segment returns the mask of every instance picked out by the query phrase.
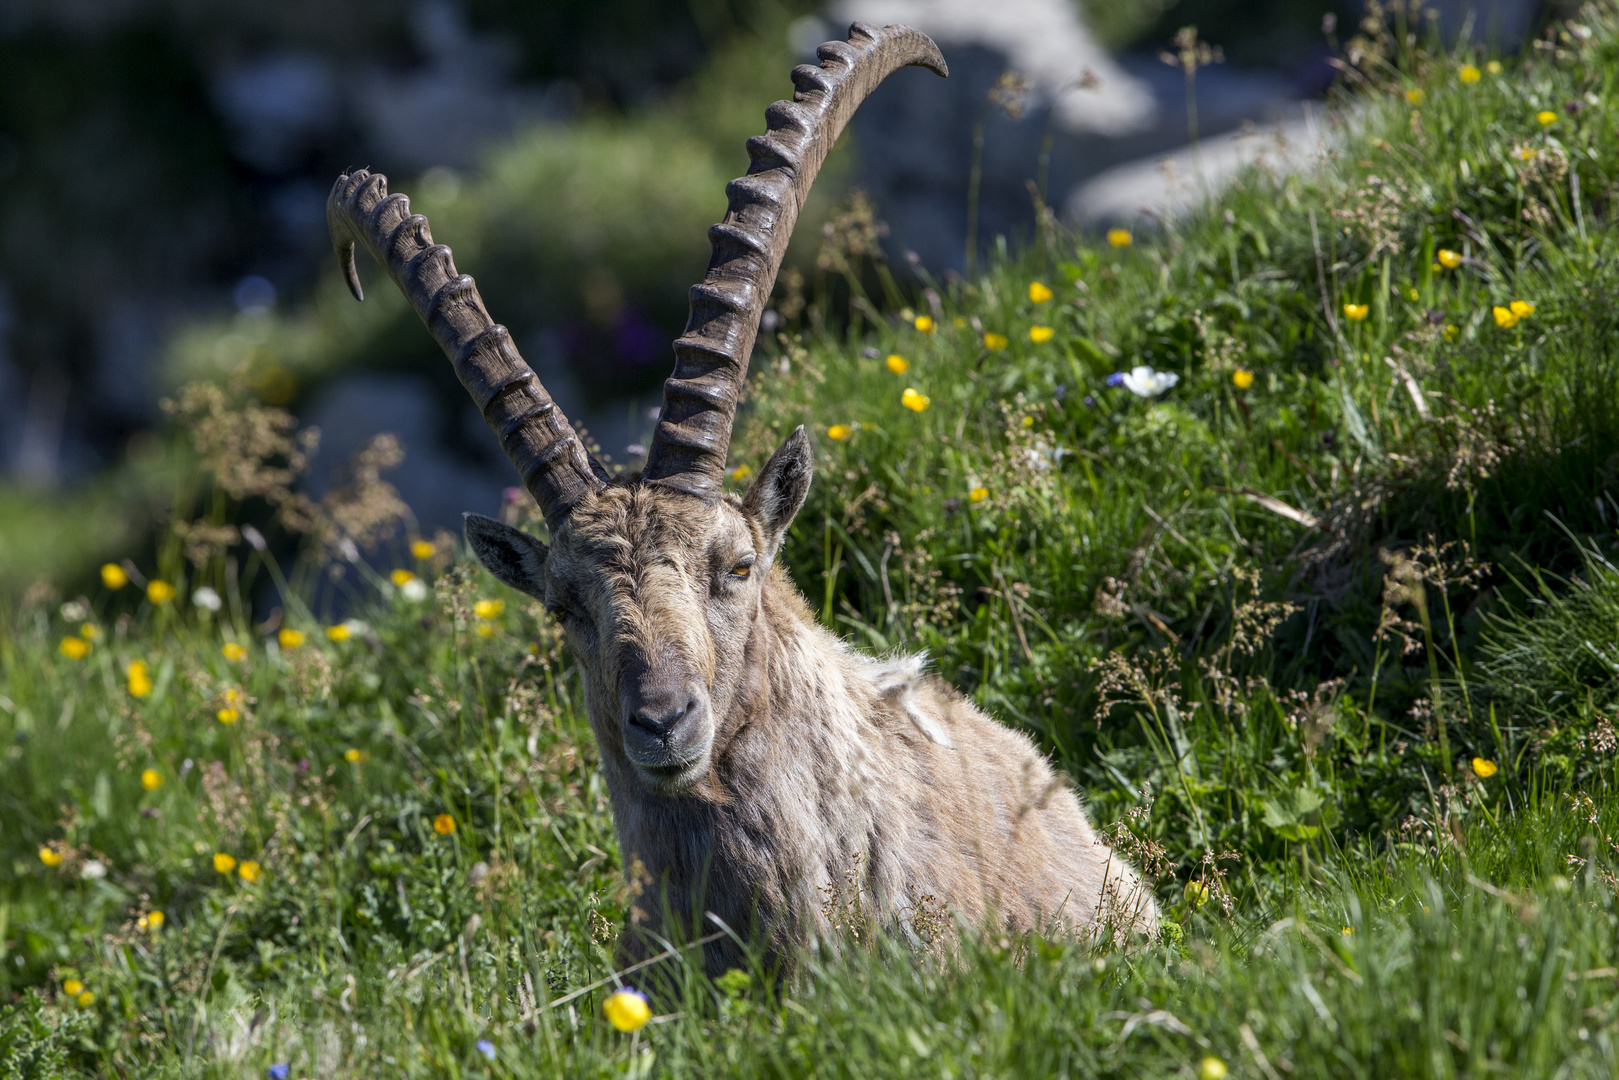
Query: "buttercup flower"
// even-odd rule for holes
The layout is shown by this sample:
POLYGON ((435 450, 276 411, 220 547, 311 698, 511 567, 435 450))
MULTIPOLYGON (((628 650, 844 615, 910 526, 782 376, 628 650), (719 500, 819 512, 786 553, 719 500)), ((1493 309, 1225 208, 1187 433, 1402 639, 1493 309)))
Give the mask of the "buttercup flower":
POLYGON ((1497 765, 1493 761, 1480 757, 1474 757, 1471 762, 1472 769, 1475 775, 1481 779, 1487 779, 1497 774, 1499 770, 1497 765))
POLYGON ((436 552, 436 547, 432 542, 422 539, 418 539, 410 544, 410 552, 415 559, 424 561, 431 558, 436 552))
POLYGON ((1485 66, 1486 72, 1491 75, 1497 75, 1501 73, 1502 69, 1502 64, 1497 60, 1491 60, 1485 66))
POLYGON ((1228 1075, 1228 1068, 1220 1058, 1211 1055, 1203 1058, 1199 1063, 1197 1076, 1199 1080, 1224 1080, 1228 1075))
POLYGON ((75 1000, 80 1007, 89 1007, 96 999, 94 992, 86 990, 76 996, 75 1000))
POLYGON ((918 315, 914 321, 914 325, 917 330, 923 333, 932 333, 936 325, 934 319, 927 315, 918 315))
POLYGON ((241 862, 237 870, 240 877, 249 884, 256 882, 262 874, 262 866, 254 860, 246 860, 241 862))
POLYGON ((237 866, 237 860, 227 853, 217 852, 212 856, 212 865, 216 872, 223 875, 229 875, 237 866))
POLYGON ((1557 121, 1558 117, 1554 111, 1548 110, 1544 110, 1537 113, 1535 117, 1538 123, 1544 127, 1552 125, 1557 121))
POLYGON ((340 642, 348 640, 350 636, 350 628, 345 624, 337 624, 329 627, 325 630, 327 638, 334 642, 340 642))
POLYGON ((157 605, 169 603, 175 598, 176 591, 174 586, 164 581, 154 579, 148 583, 146 591, 149 601, 157 605))
POLYGON ((645 995, 631 988, 625 987, 616 991, 603 1002, 603 1013, 613 1027, 622 1032, 632 1032, 637 1031, 646 1024, 651 1017, 651 1011, 645 995))
POLYGON ((239 662, 245 659, 247 655, 247 650, 241 645, 234 642, 226 642, 222 647, 222 654, 227 661, 234 662, 239 662))
POLYGON ((163 912, 159 910, 154 910, 139 917, 136 924, 138 929, 155 932, 161 928, 166 920, 163 912))
POLYGON ((504 601, 499 599, 479 599, 474 606, 474 613, 476 617, 483 619, 492 619, 501 615, 504 610, 504 601))
POLYGON ((396 587, 402 587, 412 581, 416 580, 416 575, 412 572, 403 568, 395 568, 390 575, 390 579, 396 587))
POLYGON ((1054 294, 1050 288, 1040 282, 1031 282, 1028 289, 1029 300, 1037 304, 1041 304, 1051 300, 1054 294))
POLYGON ((364 760, 365 756, 364 752, 360 749, 352 747, 344 751, 344 757, 346 761, 352 764, 359 764, 364 760))
POLYGON ((1352 321, 1362 321, 1368 317, 1370 310, 1369 304, 1357 304, 1346 302, 1342 308, 1344 316, 1352 321))
POLYGON ((80 625, 79 636, 88 642, 92 642, 101 638, 101 631, 92 623, 86 622, 80 625))
POLYGON ((81 980, 69 978, 63 982, 63 990, 67 995, 75 997, 86 990, 81 980))
POLYGON ((446 813, 441 813, 434 818, 433 825, 434 831, 441 835, 448 835, 456 831, 457 824, 453 816, 446 813))
POLYGON ((1253 372, 1245 369, 1239 369, 1232 374, 1232 383, 1240 390, 1245 390, 1251 387, 1255 377, 1253 372))
POLYGON ((479 620, 476 625, 475 631, 479 636, 487 638, 494 636, 497 631, 496 627, 492 622, 485 620, 479 620))
POLYGON ((1036 325, 1031 327, 1028 332, 1028 336, 1031 341, 1038 344, 1050 341, 1054 335, 1054 328, 1047 326, 1036 325))
POLYGON ((1481 79, 1481 71, 1475 66, 1471 64, 1465 64, 1458 71, 1458 77, 1461 82, 1465 84, 1475 83, 1481 79))
POLYGON ((37 853, 40 860, 46 867, 54 868, 60 865, 63 861, 63 856, 53 849, 47 846, 40 846, 37 853))
POLYGON ((741 482, 751 476, 753 471, 750 465, 744 463, 739 465, 731 471, 730 476, 733 481, 741 482))
POLYGON ((1500 328, 1510 328, 1520 322, 1520 317, 1508 307, 1497 305, 1492 308, 1493 318, 1500 328))
POLYGON ((1459 334, 1459 328, 1453 324, 1446 324, 1442 329, 1442 333, 1443 339, 1447 342, 1453 342, 1459 334))
POLYGON ((90 653, 92 648, 91 643, 77 636, 63 637, 59 645, 59 651, 69 659, 77 660, 82 659, 90 653))
POLYGON ((149 695, 154 687, 146 664, 142 661, 136 660, 129 664, 126 670, 128 692, 134 697, 141 698, 149 695))
POLYGON ((151 768, 147 768, 142 773, 140 778, 143 789, 147 791, 152 791, 160 787, 163 782, 163 777, 159 772, 151 768))
POLYGON ((983 337, 983 342, 985 346, 992 350, 998 351, 1007 347, 1009 340, 1006 336, 992 332, 986 332, 983 337))
POLYGON ((1457 252, 1447 249, 1440 249, 1437 253, 1437 259, 1440 265, 1447 269, 1455 269, 1462 263, 1462 256, 1457 252))
POLYGON ((925 410, 929 406, 931 399, 914 388, 907 387, 903 392, 901 402, 904 407, 919 413, 925 410))
POLYGON ((980 486, 975 486, 969 492, 969 501, 973 503, 979 503, 984 501, 988 497, 989 493, 987 488, 980 486))
POLYGON ((1535 310, 1535 306, 1531 303, 1519 300, 1514 300, 1510 303, 1509 308, 1514 315, 1521 319, 1529 317, 1535 310))
POLYGON ((1410 104, 1414 106, 1420 105, 1425 99, 1425 91, 1421 88, 1412 88, 1405 91, 1404 96, 1405 100, 1410 104))
POLYGON ((220 723, 228 725, 236 722, 240 717, 240 713, 236 708, 227 706, 216 711, 216 718, 220 723))
POLYGON ((305 635, 300 631, 290 628, 283 627, 277 634, 277 642, 283 650, 291 650, 301 647, 305 640, 305 635))
POLYGON ((1133 235, 1129 230, 1121 228, 1115 228, 1107 231, 1106 236, 1107 243, 1116 248, 1123 248, 1131 245, 1133 241, 1133 235))
POLYGON ((107 563, 102 566, 100 570, 101 577, 105 587, 113 591, 120 590, 129 583, 128 573, 120 565, 113 563, 107 563))
POLYGON ((1139 365, 1120 377, 1120 384, 1138 397, 1147 398, 1158 396, 1177 384, 1179 380, 1178 373, 1158 372, 1148 365, 1139 365))
POLYGON ((886 359, 886 366, 893 374, 903 374, 909 369, 909 363, 901 356, 897 354, 890 354, 886 359))
POLYGON ((848 438, 852 433, 852 429, 849 425, 843 424, 834 424, 827 429, 827 433, 828 437, 835 441, 842 441, 848 438))

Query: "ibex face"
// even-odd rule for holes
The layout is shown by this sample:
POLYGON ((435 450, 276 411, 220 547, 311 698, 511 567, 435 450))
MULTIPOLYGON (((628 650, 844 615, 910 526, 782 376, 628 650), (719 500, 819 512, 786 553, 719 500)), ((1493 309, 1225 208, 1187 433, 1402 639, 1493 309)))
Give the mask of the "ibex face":
POLYGON ((811 452, 802 428, 781 445, 742 501, 721 496, 731 429, 757 329, 800 209, 823 160, 859 104, 888 74, 910 63, 947 73, 933 41, 909 27, 854 24, 847 42, 827 42, 816 51, 821 63, 794 68, 795 97, 767 108, 768 132, 749 141, 750 171, 730 184, 727 218, 709 230, 714 250, 704 281, 691 290, 691 319, 675 346, 676 362, 641 476, 616 482, 590 455, 506 333, 488 317, 471 277, 457 273, 448 248, 433 242, 425 218, 410 214, 406 196, 387 193, 385 179, 362 170, 339 177, 328 201, 328 222, 350 290, 362 297, 353 252, 360 243, 386 268, 440 344, 546 517, 552 546, 487 518, 468 516, 467 537, 488 568, 509 585, 539 597, 561 618, 589 690, 592 722, 607 754, 620 753, 650 788, 666 794, 691 790, 706 774, 750 665, 744 661, 767 572, 810 484, 811 452))
POLYGON ((800 427, 773 456, 744 498, 710 502, 654 484, 610 485, 580 500, 550 545, 490 518, 468 514, 465 532, 476 555, 498 579, 541 600, 562 625, 585 682, 590 716, 603 754, 620 756, 649 789, 661 795, 682 794, 701 782, 731 729, 726 723, 756 668, 747 657, 766 579, 787 528, 809 489, 812 461, 809 441, 800 427))

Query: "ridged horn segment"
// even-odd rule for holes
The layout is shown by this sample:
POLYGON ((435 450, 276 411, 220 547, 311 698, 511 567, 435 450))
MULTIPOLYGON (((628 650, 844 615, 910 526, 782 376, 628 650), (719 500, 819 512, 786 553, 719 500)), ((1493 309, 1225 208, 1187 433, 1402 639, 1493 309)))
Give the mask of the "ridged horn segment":
POLYGON ((853 23, 846 42, 827 42, 816 49, 820 66, 800 65, 790 74, 797 89, 791 101, 778 101, 766 110, 768 131, 747 141, 751 162, 748 174, 728 184, 729 209, 724 220, 710 229, 713 251, 704 281, 691 290, 690 317, 684 334, 675 342, 676 368, 665 384, 662 409, 642 479, 712 500, 720 494, 733 421, 763 309, 771 293, 796 220, 823 161, 861 102, 889 75, 903 66, 920 65, 947 76, 946 62, 931 39, 910 27, 853 23))
POLYGON ((539 506, 554 533, 580 497, 605 485, 571 425, 516 348, 506 328, 491 321, 471 276, 458 274, 448 246, 434 244, 426 218, 409 212, 409 199, 403 194, 388 195, 386 177, 361 170, 338 177, 327 203, 328 228, 348 286, 356 299, 364 299, 353 252, 358 242, 386 269, 441 347, 539 506))

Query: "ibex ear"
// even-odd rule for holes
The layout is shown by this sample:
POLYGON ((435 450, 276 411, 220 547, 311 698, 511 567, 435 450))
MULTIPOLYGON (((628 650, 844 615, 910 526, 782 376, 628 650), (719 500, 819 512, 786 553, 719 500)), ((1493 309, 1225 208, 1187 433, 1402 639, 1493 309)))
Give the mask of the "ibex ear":
POLYGON ((489 517, 468 512, 464 517, 465 535, 471 548, 486 569, 504 584, 536 598, 543 598, 545 590, 544 565, 548 550, 545 544, 527 533, 489 517))
POLYGON ((746 513, 758 523, 764 534, 767 551, 759 554, 766 559, 773 559, 781 544, 787 529, 807 497, 813 474, 813 452, 811 442, 803 426, 799 426, 772 455, 744 497, 743 506, 746 513))

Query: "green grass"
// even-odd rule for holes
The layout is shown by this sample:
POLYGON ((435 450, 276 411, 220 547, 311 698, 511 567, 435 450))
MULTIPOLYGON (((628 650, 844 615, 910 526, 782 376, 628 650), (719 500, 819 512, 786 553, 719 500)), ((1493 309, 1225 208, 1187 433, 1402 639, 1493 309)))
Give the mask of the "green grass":
MULTIPOLYGON (((418 602, 364 570, 365 626, 330 641, 332 588, 308 554, 289 576, 251 546, 188 570, 170 539, 146 570, 182 584, 180 601, 153 605, 133 588, 17 604, 0 626, 0 996, 0 1065, 15 1073, 251 1077, 285 1061, 294 1075, 1191 1076, 1212 1056, 1237 1076, 1611 1076, 1619 1060, 1615 989, 1619 575, 1612 570, 1619 454, 1612 191, 1619 190, 1615 13, 1604 7, 1590 27, 1528 63, 1464 84, 1455 59, 1411 51, 1371 73, 1334 160, 1305 177, 1248 177, 1215 206, 1122 248, 1052 233, 970 281, 939 285, 931 333, 896 311, 832 332, 829 309, 879 276, 822 282, 759 360, 731 463, 755 468, 796 423, 817 429, 821 469, 788 547, 791 570, 826 622, 867 650, 926 649, 944 676, 1038 738, 1083 789, 1097 819, 1150 870, 1168 918, 1165 939, 1124 951, 968 932, 945 961, 872 941, 817 956, 787 985, 756 969, 714 982, 670 963, 656 1022, 630 1037, 600 1020, 615 937, 630 905, 577 685, 546 615, 444 550, 413 567, 433 584, 418 602), (1106 382, 1139 363, 1180 376, 1152 401, 1106 382), (183 601, 203 581, 226 594, 214 616, 183 601), (1517 299, 1536 310, 1504 328, 1490 310, 1517 299), (270 622, 246 618, 253 595, 275 599, 270 622), (931 399, 922 412, 901 405, 907 386, 931 399), (61 651, 90 627, 88 656, 61 651), (1434 270, 1440 249, 1467 261, 1434 270)), ((209 513, 260 514, 215 500, 209 513)))

